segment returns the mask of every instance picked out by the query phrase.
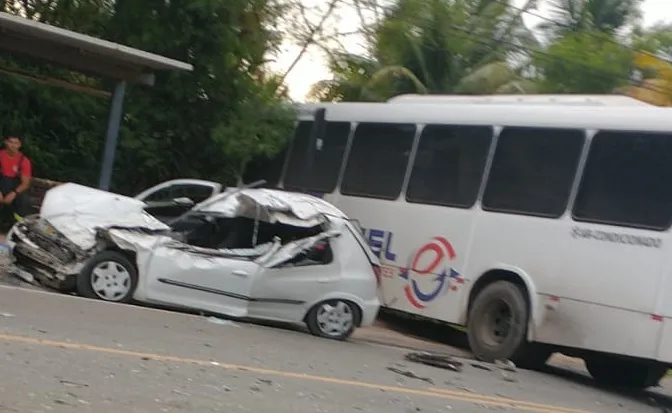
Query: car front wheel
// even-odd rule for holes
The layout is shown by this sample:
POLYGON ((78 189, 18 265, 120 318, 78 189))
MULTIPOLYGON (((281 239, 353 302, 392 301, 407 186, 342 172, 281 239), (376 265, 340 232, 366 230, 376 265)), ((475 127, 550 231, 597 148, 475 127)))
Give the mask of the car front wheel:
POLYGON ((114 251, 103 251, 89 260, 78 276, 77 283, 77 290, 80 295, 89 298, 113 302, 130 302, 137 285, 138 276, 135 267, 129 259, 121 253, 114 251))
POLYGON ((319 303, 312 308, 308 313, 306 317, 306 323, 310 332, 314 335, 325 338, 340 340, 345 340, 351 336, 359 322, 360 316, 359 308, 354 304, 348 301, 342 300, 328 300, 319 303))

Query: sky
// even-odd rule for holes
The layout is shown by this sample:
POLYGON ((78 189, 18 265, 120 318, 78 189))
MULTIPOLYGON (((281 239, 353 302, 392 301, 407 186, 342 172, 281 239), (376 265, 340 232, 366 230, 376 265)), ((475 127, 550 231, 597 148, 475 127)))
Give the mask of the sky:
MULTIPOLYGON (((330 74, 326 67, 322 53, 318 50, 311 48, 302 58, 289 74, 286 79, 289 89, 291 98, 297 101, 305 101, 305 96, 313 84, 321 80, 330 78, 330 74)), ((672 22, 672 0, 644 0, 642 7, 644 25, 649 26, 659 22, 672 22)), ((297 46, 289 46, 284 48, 281 54, 273 65, 273 69, 281 73, 285 72, 295 59, 301 49, 297 46)), ((342 12, 338 28, 339 32, 348 32, 356 30, 359 20, 353 10, 352 12, 342 12)), ((358 53, 363 51, 360 38, 351 36, 343 42, 350 53, 358 53)), ((529 14, 524 18, 528 27, 533 27, 544 20, 529 14)), ((548 16, 543 4, 533 13, 543 16, 548 16)), ((326 3, 322 0, 303 0, 307 6, 312 6, 315 2, 326 3)), ((515 6, 521 6, 526 0, 514 0, 515 6)))

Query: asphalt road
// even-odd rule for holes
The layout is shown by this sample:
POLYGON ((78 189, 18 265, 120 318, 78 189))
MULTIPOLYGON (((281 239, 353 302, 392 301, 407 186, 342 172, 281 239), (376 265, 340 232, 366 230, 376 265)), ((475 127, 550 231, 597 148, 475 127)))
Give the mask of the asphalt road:
POLYGON ((231 322, 215 323, 208 318, 126 305, 113 304, 5 286, 0 288, 0 346, 2 350, 2 373, 0 377, 0 412, 216 412, 311 412, 374 412, 378 413, 439 412, 472 413, 490 411, 560 413, 662 412, 670 400, 664 388, 654 393, 623 395, 595 388, 590 380, 578 373, 558 369, 543 373, 521 370, 510 372, 494 366, 475 367, 466 359, 461 373, 403 361, 407 350, 361 342, 339 342, 312 337, 303 331, 231 322))

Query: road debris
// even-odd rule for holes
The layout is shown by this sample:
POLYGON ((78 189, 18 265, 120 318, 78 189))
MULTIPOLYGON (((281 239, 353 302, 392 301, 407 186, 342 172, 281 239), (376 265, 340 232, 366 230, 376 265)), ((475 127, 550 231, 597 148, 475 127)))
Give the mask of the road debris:
POLYGON ((212 316, 208 317, 207 316, 207 321, 214 324, 230 326, 235 327, 240 327, 240 326, 232 321, 219 318, 212 316))
POLYGON ((409 361, 429 365, 435 367, 451 370, 457 372, 461 372, 462 370, 463 363, 446 354, 423 352, 412 352, 405 355, 405 359, 409 361))
POLYGON ((85 383, 81 383, 67 380, 63 379, 60 379, 59 382, 64 385, 67 386, 84 388, 82 387, 89 387, 89 385, 85 383))
POLYGON ((8 318, 12 318, 16 316, 15 315, 10 313, 0 313, 0 316, 8 318))
POLYGON ((38 285, 38 284, 33 275, 29 272, 19 268, 15 266, 11 266, 7 272, 12 275, 25 282, 32 285, 38 285))
POLYGON ((508 360, 503 361, 501 360, 495 360, 495 365, 499 368, 503 370, 512 372, 516 372, 516 366, 512 361, 508 360))
POLYGON ((471 366, 477 369, 479 369, 487 371, 492 371, 492 367, 491 369, 490 367, 480 363, 470 363, 471 366))
POLYGON ((501 376, 504 381, 511 382, 513 383, 518 382, 518 379, 508 374, 504 371, 502 371, 501 374, 501 376))
POLYGON ((419 380, 424 381, 430 384, 434 385, 434 381, 431 378, 418 376, 418 375, 409 370, 403 370, 393 367, 387 367, 387 370, 391 371, 397 374, 410 378, 419 380))

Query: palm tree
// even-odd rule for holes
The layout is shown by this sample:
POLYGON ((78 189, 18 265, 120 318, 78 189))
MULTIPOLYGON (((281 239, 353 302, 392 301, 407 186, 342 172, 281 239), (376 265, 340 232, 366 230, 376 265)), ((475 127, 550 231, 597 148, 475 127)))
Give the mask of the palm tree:
POLYGON ((593 30, 612 35, 616 34, 618 30, 638 20, 641 16, 640 6, 643 0, 554 0, 550 3, 552 8, 549 20, 540 24, 537 28, 545 31, 550 39, 555 39, 573 33, 593 30))
POLYGON ((310 98, 321 100, 361 100, 380 101, 401 93, 463 93, 468 94, 505 92, 518 93, 531 91, 531 82, 523 82, 520 75, 526 64, 525 50, 538 45, 537 40, 522 22, 523 13, 535 6, 535 0, 530 0, 521 10, 512 8, 502 0, 397 0, 373 30, 368 56, 360 56, 344 53, 331 53, 329 61, 333 78, 319 82, 312 88, 310 98))

